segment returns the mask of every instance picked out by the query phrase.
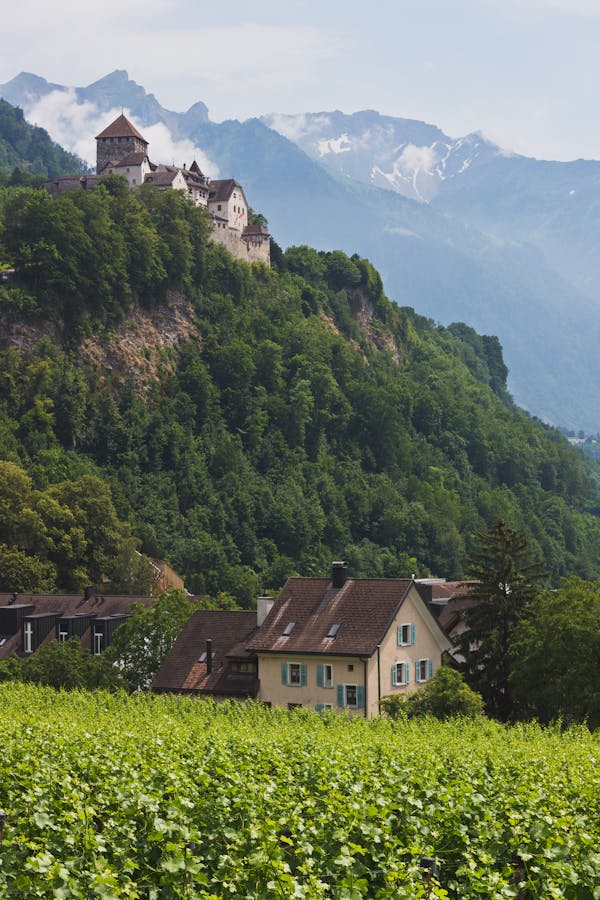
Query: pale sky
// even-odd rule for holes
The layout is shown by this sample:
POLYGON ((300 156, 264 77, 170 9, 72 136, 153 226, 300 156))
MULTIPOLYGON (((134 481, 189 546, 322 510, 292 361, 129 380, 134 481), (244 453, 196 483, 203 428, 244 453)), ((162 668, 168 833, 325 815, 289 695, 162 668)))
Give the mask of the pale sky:
POLYGON ((600 78, 600 0, 373 0, 369 3, 352 0, 214 0, 105 0, 92 4, 82 0, 19 0, 3 13, 0 84, 25 70, 66 86, 85 86, 116 69, 124 69, 165 107, 182 112, 199 99, 207 104, 211 119, 244 118, 272 112, 295 113, 340 109, 348 113, 367 108, 389 115, 423 120, 437 125, 453 138, 478 130, 507 150, 549 159, 600 158, 600 126, 596 93, 600 78))

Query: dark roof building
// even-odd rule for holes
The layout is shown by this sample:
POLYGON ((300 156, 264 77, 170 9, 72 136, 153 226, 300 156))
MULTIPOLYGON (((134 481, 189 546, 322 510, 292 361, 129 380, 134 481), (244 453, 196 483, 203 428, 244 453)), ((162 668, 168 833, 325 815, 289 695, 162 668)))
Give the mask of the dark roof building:
POLYGON ((206 694, 223 698, 231 697, 246 698, 257 697, 258 681, 256 655, 247 649, 247 644, 257 627, 257 616, 255 611, 235 610, 200 610, 193 613, 155 677, 152 688, 158 692, 206 694))
POLYGON ((111 163, 116 164, 127 156, 138 153, 147 154, 148 142, 125 116, 122 114, 96 137, 97 147, 97 165, 96 170, 98 174, 111 163))

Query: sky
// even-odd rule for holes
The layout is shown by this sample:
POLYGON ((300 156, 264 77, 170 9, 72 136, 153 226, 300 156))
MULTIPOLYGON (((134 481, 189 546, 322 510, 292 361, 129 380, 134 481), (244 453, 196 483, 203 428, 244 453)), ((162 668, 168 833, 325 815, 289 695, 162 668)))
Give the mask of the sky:
POLYGON ((508 151, 549 159, 600 158, 600 126, 596 95, 600 77, 600 0, 371 0, 225 0, 106 0, 92 4, 85 0, 20 0, 3 14, 0 84, 26 70, 64 86, 85 86, 116 69, 124 69, 166 108, 182 112, 199 99, 207 104, 211 120, 242 119, 272 112, 293 113, 339 110, 349 113, 366 108, 397 117, 414 118, 436 124, 453 138, 479 131, 508 151))

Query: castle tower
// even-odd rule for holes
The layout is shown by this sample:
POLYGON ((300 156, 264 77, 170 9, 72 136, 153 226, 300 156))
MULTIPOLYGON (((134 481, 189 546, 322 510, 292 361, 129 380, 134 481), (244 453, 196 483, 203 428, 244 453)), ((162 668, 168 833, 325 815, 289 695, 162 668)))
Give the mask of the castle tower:
POLYGON ((110 161, 119 161, 130 154, 141 152, 147 155, 148 143, 127 118, 122 114, 95 138, 97 142, 97 165, 96 170, 98 174, 110 161))

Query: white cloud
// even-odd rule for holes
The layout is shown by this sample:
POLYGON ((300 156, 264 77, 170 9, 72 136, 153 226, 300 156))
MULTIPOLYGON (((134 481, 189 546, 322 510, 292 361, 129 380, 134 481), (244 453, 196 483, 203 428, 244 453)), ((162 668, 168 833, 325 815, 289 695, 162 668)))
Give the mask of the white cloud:
POLYGON ((428 146, 417 146, 413 144, 408 144, 404 149, 397 161, 397 165, 400 171, 404 174, 412 174, 424 170, 430 172, 436 160, 436 156, 433 148, 428 146))
MULTIPOLYGON (((121 108, 103 112, 90 102, 78 103, 74 89, 64 91, 54 91, 26 109, 26 117, 32 122, 46 129, 53 139, 67 149, 81 157, 91 166, 95 166, 96 154, 95 136, 121 113, 121 108)), ((181 165, 190 164, 195 159, 204 173, 212 177, 218 176, 218 167, 190 140, 175 140, 166 126, 160 123, 147 127, 143 126, 129 111, 125 110, 127 116, 149 142, 149 153, 153 162, 181 165)))

